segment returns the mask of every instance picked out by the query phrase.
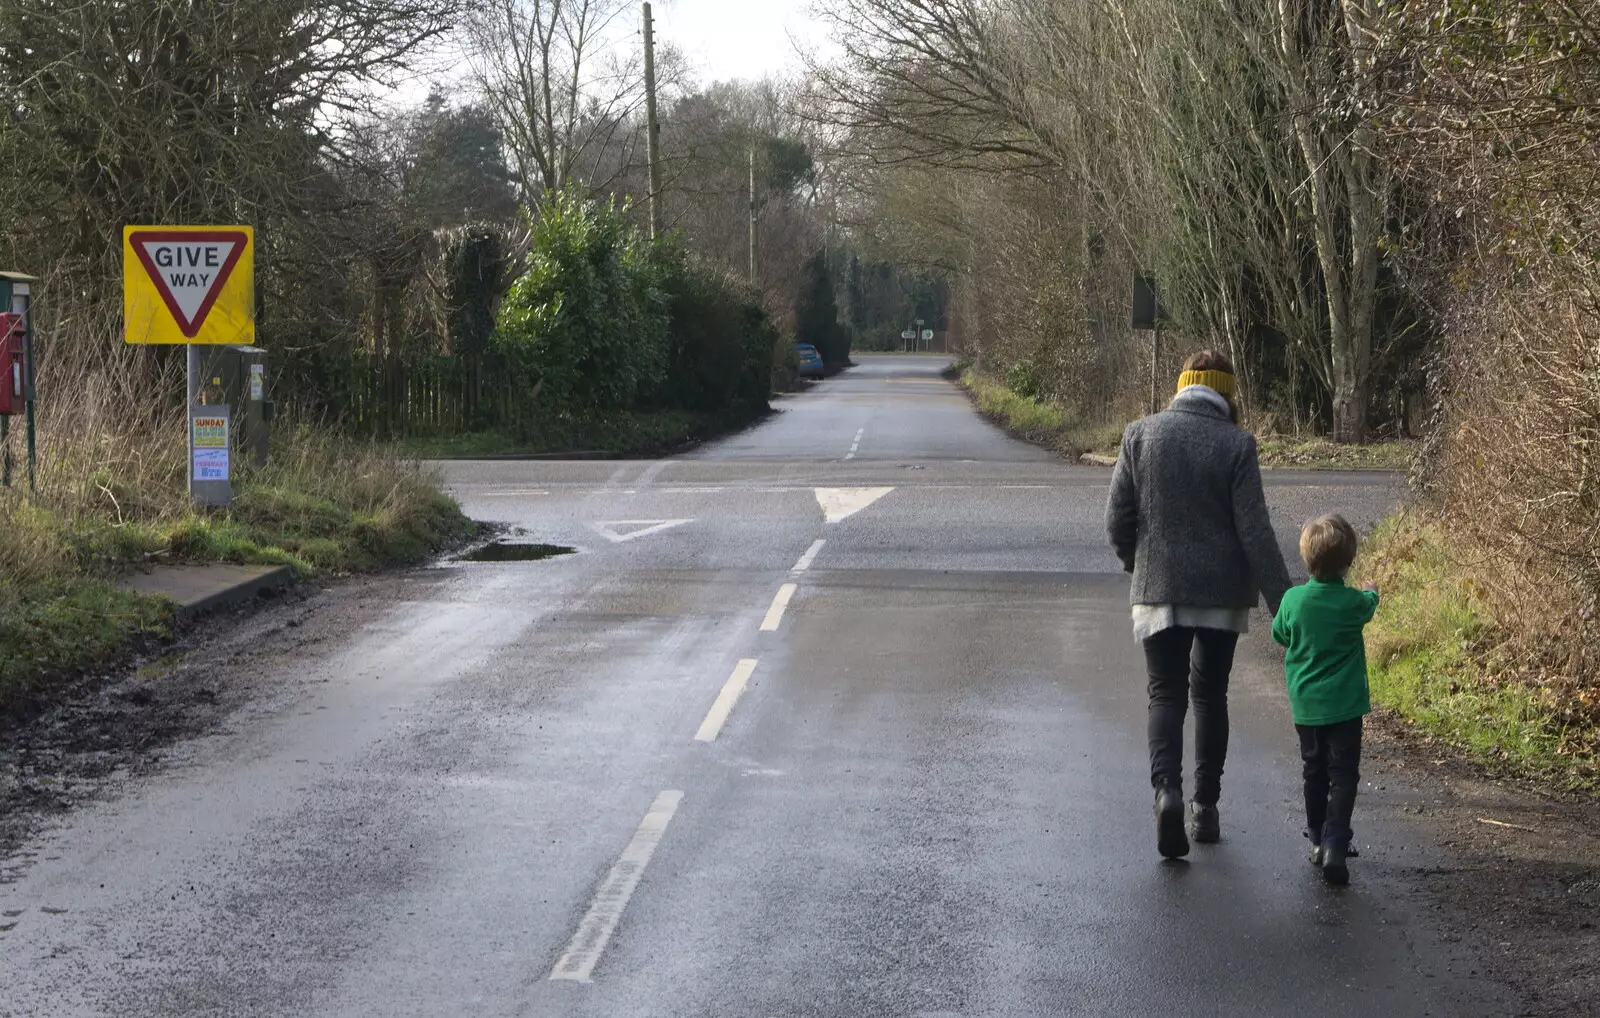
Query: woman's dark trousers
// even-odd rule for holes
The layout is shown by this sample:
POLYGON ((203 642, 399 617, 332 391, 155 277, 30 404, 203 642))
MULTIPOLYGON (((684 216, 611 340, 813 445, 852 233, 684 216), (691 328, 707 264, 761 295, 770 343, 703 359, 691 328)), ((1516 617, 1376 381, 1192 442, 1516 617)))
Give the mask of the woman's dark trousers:
POLYGON ((1296 726, 1301 746, 1308 836, 1317 844, 1348 846, 1352 836, 1351 820, 1359 782, 1363 720, 1359 718, 1324 726, 1296 726))
POLYGON ((1196 723, 1194 803, 1214 806, 1219 798, 1229 736, 1227 689, 1239 634, 1222 630, 1176 627, 1161 632, 1143 641, 1149 677, 1148 741, 1150 750, 1152 786, 1182 786, 1184 725, 1189 702, 1193 702, 1196 723))

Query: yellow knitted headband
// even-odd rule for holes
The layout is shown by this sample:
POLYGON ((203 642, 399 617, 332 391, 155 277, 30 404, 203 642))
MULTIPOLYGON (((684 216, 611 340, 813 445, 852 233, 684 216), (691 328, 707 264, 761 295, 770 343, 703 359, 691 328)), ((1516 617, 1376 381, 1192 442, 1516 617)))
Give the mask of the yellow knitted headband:
POLYGON ((1191 385, 1201 385, 1209 387, 1230 399, 1236 394, 1236 380, 1234 375, 1226 372, 1211 370, 1209 371, 1185 371, 1180 376, 1178 384, 1180 390, 1191 385))

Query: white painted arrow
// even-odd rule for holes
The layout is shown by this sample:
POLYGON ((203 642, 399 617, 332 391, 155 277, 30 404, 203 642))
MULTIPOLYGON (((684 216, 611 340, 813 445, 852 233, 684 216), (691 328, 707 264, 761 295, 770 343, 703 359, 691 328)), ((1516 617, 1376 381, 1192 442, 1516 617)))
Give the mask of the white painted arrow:
POLYGON ((861 511, 895 490, 892 486, 883 488, 815 488, 815 495, 825 515, 826 522, 831 524, 839 522, 861 511))
POLYGON ((603 521, 590 524, 591 529, 614 543, 620 543, 632 541, 693 522, 692 518, 675 520, 637 520, 603 521))

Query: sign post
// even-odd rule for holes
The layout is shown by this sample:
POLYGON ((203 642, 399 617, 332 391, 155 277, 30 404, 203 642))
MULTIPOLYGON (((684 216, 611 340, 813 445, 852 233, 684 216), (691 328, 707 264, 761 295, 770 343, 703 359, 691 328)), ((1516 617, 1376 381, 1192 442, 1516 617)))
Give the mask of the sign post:
POLYGON ((1150 413, 1155 414, 1161 411, 1160 386, 1160 327, 1166 311, 1160 303, 1158 279, 1154 273, 1136 272, 1133 278, 1131 326, 1134 331, 1149 330, 1152 336, 1152 347, 1150 405, 1150 413))
POLYGON ((200 353, 202 346, 255 345, 254 230, 247 226, 129 226, 124 229, 124 293, 125 339, 128 344, 186 345, 190 493, 196 506, 225 506, 231 503, 229 407, 204 405, 204 373, 200 353))

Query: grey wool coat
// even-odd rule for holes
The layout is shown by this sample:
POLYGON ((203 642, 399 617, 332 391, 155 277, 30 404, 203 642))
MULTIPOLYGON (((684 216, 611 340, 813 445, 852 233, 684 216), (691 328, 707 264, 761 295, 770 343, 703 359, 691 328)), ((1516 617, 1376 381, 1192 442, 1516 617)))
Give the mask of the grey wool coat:
POLYGON ((1131 603, 1209 608, 1253 608, 1262 594, 1274 615, 1290 582, 1265 502, 1255 437, 1232 422, 1227 412, 1204 396, 1191 393, 1179 396, 1167 410, 1127 426, 1109 493, 1107 521, 1111 543, 1126 569, 1133 574, 1131 603))

